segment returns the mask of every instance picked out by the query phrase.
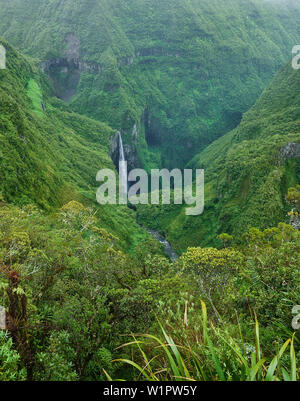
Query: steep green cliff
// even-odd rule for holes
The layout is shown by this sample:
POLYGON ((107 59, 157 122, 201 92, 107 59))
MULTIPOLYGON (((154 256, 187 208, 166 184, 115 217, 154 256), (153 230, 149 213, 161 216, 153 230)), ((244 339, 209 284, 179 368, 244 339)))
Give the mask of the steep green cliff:
POLYGON ((298 23, 300 12, 299 4, 293 1, 288 8, 281 2, 268 2, 256 0, 154 0, 150 2, 145 0, 106 0, 66 1, 54 0, 50 2, 14 0, 8 2, 1 0, 0 5, 0 34, 24 51, 44 63, 59 96, 69 100, 72 109, 107 123, 114 128, 124 131, 125 140, 132 148, 138 148, 140 163, 145 166, 182 167, 197 153, 218 137, 232 129, 240 122, 241 117, 254 103, 274 74, 289 56, 292 48, 299 38, 298 23))
POLYGON ((216 141, 190 161, 189 168, 205 168, 205 210, 202 216, 192 217, 185 216, 184 208, 173 206, 166 208, 139 208, 139 220, 155 228, 166 231, 170 240, 181 251, 192 245, 217 243, 216 236, 224 231, 238 236, 251 227, 265 228, 274 226, 281 221, 288 221, 287 213, 289 208, 285 200, 288 188, 300 183, 300 71, 294 70, 289 62, 276 76, 274 80, 254 106, 244 115, 242 121, 237 128, 216 141))
MULTIPOLYGON (((95 194, 95 171, 102 166, 113 166, 109 157, 108 140, 113 131, 101 123, 88 119, 86 115, 122 131, 126 149, 126 156, 132 166, 155 167, 204 167, 206 171, 206 208, 204 216, 187 219, 182 208, 143 208, 139 210, 139 221, 166 232, 179 251, 190 245, 216 243, 216 234, 222 231, 240 233, 252 225, 263 227, 274 224, 285 216, 284 194, 288 186, 296 181, 297 170, 296 161, 279 162, 280 147, 297 140, 288 129, 287 121, 282 121, 282 132, 270 130, 275 121, 282 119, 281 111, 274 116, 272 100, 265 106, 267 92, 251 111, 242 116, 256 100, 276 71, 289 57, 293 46, 299 38, 298 21, 300 14, 300 7, 297 1, 279 2, 233 0, 193 1, 172 0, 154 1, 138 0, 122 1, 92 0, 81 2, 54 0, 50 2, 13 0, 8 3, 0 0, 0 32, 34 59, 35 63, 47 73, 55 93, 68 103, 51 99, 47 100, 39 88, 40 83, 52 95, 49 84, 36 73, 28 73, 20 84, 31 100, 35 123, 39 128, 38 136, 47 143, 42 148, 35 171, 44 172, 43 164, 50 168, 43 180, 35 180, 27 165, 23 169, 30 182, 21 177, 21 167, 11 162, 15 169, 10 179, 2 180, 8 200, 32 198, 40 205, 59 204, 73 192, 70 185, 94 200, 95 194), (221 136, 238 125, 237 129, 229 134, 221 136), (41 110, 40 104, 46 103, 46 111, 41 110), (67 151, 70 147, 76 151, 67 151)), ((285 93, 286 87, 277 88, 283 73, 272 84, 273 91, 285 93)), ((281 108, 285 106, 285 96, 295 99, 289 92, 278 102, 281 108)), ((27 149, 19 129, 15 129, 17 135, 21 135, 20 146, 27 149)), ((17 121, 28 121, 18 117, 17 121)))
MULTIPOLYGON (((96 192, 97 188, 96 175, 101 168, 115 168, 109 156, 109 139, 114 132, 111 128, 104 124, 81 115, 75 113, 62 102, 49 96, 49 85, 46 77, 33 66, 32 62, 21 55, 5 41, 0 38, 0 42, 6 49, 6 69, 0 71, 0 189, 1 201, 14 203, 21 206, 32 203, 47 211, 52 211, 71 201, 76 200, 92 206, 96 203, 96 192)), ((135 222, 135 217, 130 209, 108 206, 99 208, 98 212, 101 216, 102 226, 119 237, 123 242, 122 246, 130 250, 138 236, 145 236, 135 222)))

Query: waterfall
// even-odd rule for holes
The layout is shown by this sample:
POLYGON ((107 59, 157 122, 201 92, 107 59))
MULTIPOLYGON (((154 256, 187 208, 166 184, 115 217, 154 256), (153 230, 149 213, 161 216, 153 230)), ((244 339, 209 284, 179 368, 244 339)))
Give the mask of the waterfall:
POLYGON ((125 161, 125 158, 123 145, 121 133, 119 131, 119 161, 121 162, 125 161))
POLYGON ((127 198, 128 187, 127 176, 127 163, 125 159, 124 149, 123 144, 121 133, 119 132, 119 166, 120 186, 120 196, 124 198, 126 197, 127 198))

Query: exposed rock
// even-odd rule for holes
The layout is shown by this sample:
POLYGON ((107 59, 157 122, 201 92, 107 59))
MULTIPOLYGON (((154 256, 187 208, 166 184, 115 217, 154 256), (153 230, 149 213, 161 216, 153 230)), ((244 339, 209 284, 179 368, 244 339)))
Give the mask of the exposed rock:
POLYGON ((7 326, 6 328, 6 311, 4 307, 2 306, 0 306, 0 330, 6 330, 7 326))
POLYGON ((132 133, 133 138, 137 144, 138 136, 139 138, 139 133, 137 128, 137 124, 134 124, 133 130, 132 133))
POLYGON ((49 75, 50 79, 51 79, 57 96, 63 100, 68 101, 75 95, 80 78, 81 72, 87 72, 96 74, 101 71, 100 65, 96 63, 89 63, 80 59, 80 40, 72 33, 68 33, 65 38, 66 48, 63 57, 46 60, 42 65, 42 70, 49 75))
POLYGON ((80 54, 80 41, 78 37, 72 33, 68 33, 65 38, 66 48, 65 52, 65 56, 68 62, 72 62, 74 60, 79 60, 80 54))
MULTIPOLYGON (((122 66, 128 66, 133 64, 135 60, 136 57, 142 57, 157 56, 155 57, 164 56, 169 57, 178 58, 183 56, 183 53, 181 54, 166 50, 166 49, 158 47, 152 47, 148 48, 142 48, 138 49, 135 53, 135 55, 121 58, 117 60, 118 68, 122 66)), ((145 64, 158 61, 155 59, 148 59, 146 60, 140 60, 139 63, 143 63, 145 64)))
POLYGON ((136 56, 139 57, 158 56, 163 56, 179 58, 179 57, 184 56, 184 52, 181 52, 181 54, 177 51, 178 52, 173 52, 163 48, 159 47, 150 47, 148 48, 140 48, 140 49, 136 51, 136 56))
POLYGON ((6 67, 6 50, 4 46, 0 44, 0 69, 5 69, 6 67))
POLYGON ((125 144, 124 147, 125 158, 127 162, 129 171, 133 169, 140 168, 141 166, 136 147, 131 145, 125 144))
POLYGON ((101 72, 101 68, 100 64, 96 63, 89 63, 85 61, 80 61, 79 59, 78 64, 78 68, 80 72, 88 72, 96 74, 101 72))
POLYGON ((118 63, 118 68, 122 67, 120 66, 125 66, 132 65, 134 61, 134 57, 133 56, 129 57, 125 57, 118 59, 117 65, 118 63))
POLYGON ((290 223, 294 229, 299 230, 300 230, 300 218, 299 216, 295 214, 296 215, 292 215, 290 219, 290 223))
POLYGON ((55 58, 44 61, 42 65, 42 70, 46 73, 50 73, 56 70, 61 73, 67 73, 74 68, 80 72, 85 72, 85 71, 93 73, 97 73, 101 72, 101 68, 99 64, 95 63, 90 63, 77 59, 69 60, 66 58, 55 58))
MULTIPOLYGON (((127 144, 123 143, 125 159, 127 161, 128 169, 129 170, 130 170, 141 167, 141 165, 138 154, 136 146, 133 144, 127 144)), ((118 170, 119 164, 119 132, 116 132, 110 139, 110 156, 116 167, 118 170)))
POLYGON ((118 166, 119 158, 119 132, 116 132, 115 134, 110 137, 110 156, 116 167, 118 166))
POLYGON ((300 143, 294 143, 290 142, 280 149, 280 155, 281 159, 285 161, 291 159, 297 158, 300 157, 300 143))

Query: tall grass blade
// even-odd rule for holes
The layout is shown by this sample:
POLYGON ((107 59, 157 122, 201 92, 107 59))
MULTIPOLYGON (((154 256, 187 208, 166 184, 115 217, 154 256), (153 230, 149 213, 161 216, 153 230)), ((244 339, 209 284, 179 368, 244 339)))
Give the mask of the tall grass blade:
POLYGON ((291 343, 290 351, 291 367, 291 381, 297 381, 297 375, 296 358, 294 344, 294 336, 295 336, 294 334, 291 343))
POLYGON ((142 367, 141 367, 136 363, 130 360, 124 359, 117 359, 112 361, 113 362, 122 362, 130 365, 134 367, 145 377, 147 381, 153 381, 150 376, 146 373, 142 367))
POLYGON ((290 339, 286 341, 286 342, 282 347, 277 355, 274 357, 269 366, 265 380, 268 381, 272 381, 274 373, 277 368, 279 361, 284 353, 289 344, 290 344, 291 340, 290 339))
POLYGON ((144 337, 153 339, 154 340, 161 346, 166 354, 170 364, 174 377, 179 377, 181 376, 175 361, 167 347, 160 339, 152 335, 146 334, 145 333, 144 337))
POLYGON ((215 353, 213 344, 208 334, 207 325, 207 310, 206 305, 201 299, 202 310, 203 330, 203 335, 206 342, 210 351, 211 355, 213 361, 218 375, 220 380, 222 381, 226 381, 225 375, 222 369, 220 362, 215 353))
POLYGON ((184 362, 182 357, 178 349, 173 340, 170 336, 168 336, 162 326, 160 325, 161 328, 166 340, 172 351, 177 361, 177 364, 180 370, 181 374, 181 376, 189 377, 190 379, 190 374, 187 369, 184 362))

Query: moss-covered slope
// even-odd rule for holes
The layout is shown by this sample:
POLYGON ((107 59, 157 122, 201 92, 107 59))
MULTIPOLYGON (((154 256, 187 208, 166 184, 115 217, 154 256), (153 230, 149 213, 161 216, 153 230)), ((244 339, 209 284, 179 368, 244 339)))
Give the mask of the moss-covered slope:
POLYGON ((47 83, 44 77, 37 72, 29 61, 18 53, 6 42, 1 40, 6 49, 7 69, 0 70, 1 146, 1 166, 0 170, 1 178, 0 183, 2 195, 6 200, 18 203, 30 200, 45 208, 59 205, 71 196, 77 196, 74 192, 87 191, 95 186, 95 175, 100 168, 113 166, 108 154, 109 136, 113 133, 112 129, 105 125, 69 111, 63 104, 47 96, 47 83))
POLYGON ((288 188, 300 182, 300 71, 293 70, 289 62, 278 74, 270 86, 264 92, 254 107, 244 115, 242 122, 236 129, 217 140, 192 160, 189 167, 205 169, 206 206, 202 216, 194 217, 185 216, 184 209, 176 207, 164 208, 141 208, 139 215, 140 220, 161 230, 166 230, 171 241, 179 250, 183 250, 190 245, 207 245, 215 242, 218 233, 227 232, 239 236, 251 226, 262 228, 275 226, 279 221, 287 220, 287 214, 288 208, 284 199, 288 188))
MULTIPOLYGON (((87 205, 96 205, 96 192, 97 188, 96 175, 98 170, 102 168, 115 168, 109 156, 109 138, 114 132, 111 128, 104 124, 73 112, 62 102, 49 96, 49 85, 46 78, 33 67, 31 61, 23 56, 5 41, 1 39, 0 43, 6 48, 6 69, 0 71, 0 194, 2 200, 22 206, 29 203, 33 203, 47 211, 54 210, 73 200, 80 201, 87 205)), ((124 247, 129 250, 143 234, 135 222, 135 217, 132 211, 124 207, 98 206, 98 214, 101 218, 101 225, 120 238, 124 247)))
POLYGON ((124 130, 125 141, 133 147, 137 146, 140 160, 144 166, 182 167, 198 152, 218 137, 232 129, 240 122, 241 115, 250 108, 277 70, 289 57, 292 47, 299 38, 298 22, 300 15, 300 4, 291 0, 288 7, 282 2, 272 2, 257 0, 117 0, 53 1, 31 0, 12 0, 8 2, 0 0, 0 33, 28 54, 46 63, 48 71, 60 95, 67 98, 76 91, 70 102, 74 110, 105 122, 114 128, 124 130))

